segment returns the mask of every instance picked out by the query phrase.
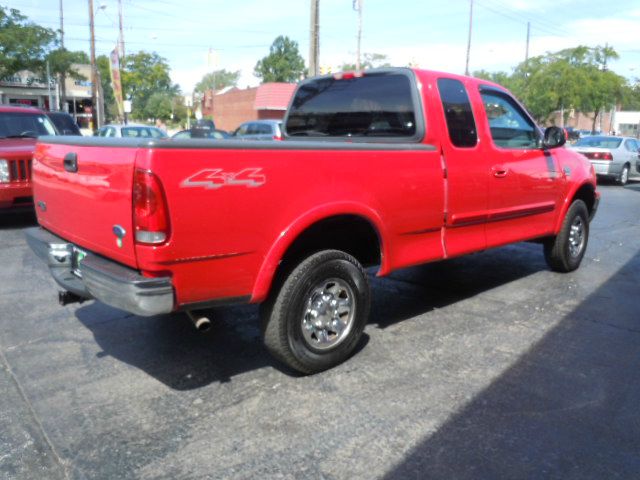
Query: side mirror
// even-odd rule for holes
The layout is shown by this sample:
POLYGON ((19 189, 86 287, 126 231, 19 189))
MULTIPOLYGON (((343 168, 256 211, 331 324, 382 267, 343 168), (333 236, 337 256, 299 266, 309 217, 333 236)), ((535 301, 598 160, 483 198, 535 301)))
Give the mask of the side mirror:
POLYGON ((556 148, 561 146, 566 143, 566 136, 564 130, 556 126, 550 126, 544 131, 543 146, 545 148, 556 148))

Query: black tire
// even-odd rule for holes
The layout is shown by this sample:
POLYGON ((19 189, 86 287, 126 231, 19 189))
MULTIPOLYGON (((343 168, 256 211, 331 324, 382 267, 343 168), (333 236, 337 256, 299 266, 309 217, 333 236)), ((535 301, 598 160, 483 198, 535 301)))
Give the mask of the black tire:
POLYGON ((628 164, 625 164, 618 178, 617 183, 622 186, 626 185, 628 181, 630 168, 628 164))
MULTIPOLYGON (((360 263, 352 256, 337 250, 325 250, 311 255, 297 265, 279 286, 275 288, 269 298, 261 307, 261 318, 264 343, 272 355, 291 368, 305 374, 313 374, 333 367, 345 361, 357 346, 369 316, 370 304, 370 290, 367 277, 360 263), (322 345, 318 337, 319 348, 312 344, 314 338, 308 338, 314 328, 310 323, 311 313, 309 309, 316 305, 318 288, 323 282, 329 286, 320 287, 324 293, 334 289, 336 304, 340 300, 346 302, 348 297, 352 297, 349 301, 354 310, 346 316, 348 328, 344 328, 344 332, 320 337, 328 342, 335 341, 335 345, 322 345), (342 285, 344 293, 334 285, 342 285), (303 332, 304 325, 310 327, 303 332)), ((327 312, 329 303, 325 300, 325 317, 333 314, 327 312)))
POLYGON ((548 240, 544 244, 544 252, 547 263, 552 270, 565 273, 576 270, 579 266, 585 253, 587 247, 589 232, 589 214, 585 203, 581 200, 575 200, 571 205, 567 212, 560 231, 558 235, 548 240), (575 233, 572 237, 572 226, 576 227, 582 231, 581 240, 577 246, 575 244, 578 237, 575 233))

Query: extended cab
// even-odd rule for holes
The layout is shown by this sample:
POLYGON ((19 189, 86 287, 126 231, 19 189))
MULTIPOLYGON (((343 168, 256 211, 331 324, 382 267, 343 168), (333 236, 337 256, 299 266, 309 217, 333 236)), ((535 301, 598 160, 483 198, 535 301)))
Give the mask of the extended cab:
POLYGON ((514 242, 539 239, 551 269, 565 273, 578 268, 587 247, 589 223, 599 203, 594 171, 583 156, 562 147, 565 139, 563 131, 551 126, 543 136, 527 112, 506 89, 483 80, 423 70, 387 69, 312 78, 299 84, 284 122, 284 142, 192 140, 149 140, 45 138, 38 145, 34 160, 34 190, 40 226, 26 234, 33 251, 47 261, 53 276, 63 289, 62 302, 92 298, 139 315, 154 315, 186 310, 197 324, 206 326, 206 318, 195 313, 205 307, 234 303, 260 303, 265 346, 278 358, 300 372, 311 373, 332 367, 349 356, 361 337, 370 309, 370 290, 364 267, 378 264, 381 277, 403 267, 449 258, 514 242))
POLYGON ((42 111, 33 108, 17 107, 0 105, 0 212, 21 208, 32 208, 33 202, 31 180, 31 165, 37 137, 41 135, 56 135, 55 127, 42 111))

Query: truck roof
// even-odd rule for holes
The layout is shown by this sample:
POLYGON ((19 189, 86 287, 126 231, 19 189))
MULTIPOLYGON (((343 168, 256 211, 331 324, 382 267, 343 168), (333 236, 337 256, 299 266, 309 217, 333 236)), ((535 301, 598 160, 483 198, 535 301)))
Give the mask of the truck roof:
POLYGON ((30 106, 22 106, 4 105, 0 104, 0 112, 11 112, 26 113, 45 114, 42 110, 38 108, 30 106))

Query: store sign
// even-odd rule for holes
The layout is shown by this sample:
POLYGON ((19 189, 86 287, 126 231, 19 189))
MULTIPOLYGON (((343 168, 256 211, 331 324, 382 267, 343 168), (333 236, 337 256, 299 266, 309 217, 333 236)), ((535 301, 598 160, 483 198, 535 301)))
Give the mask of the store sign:
MULTIPOLYGON (((22 71, 2 78, 0 80, 0 86, 11 87, 20 87, 43 88, 47 88, 46 78, 34 74, 26 71, 22 71)), ((55 80, 51 79, 50 83, 53 87, 55 84, 55 80)))

